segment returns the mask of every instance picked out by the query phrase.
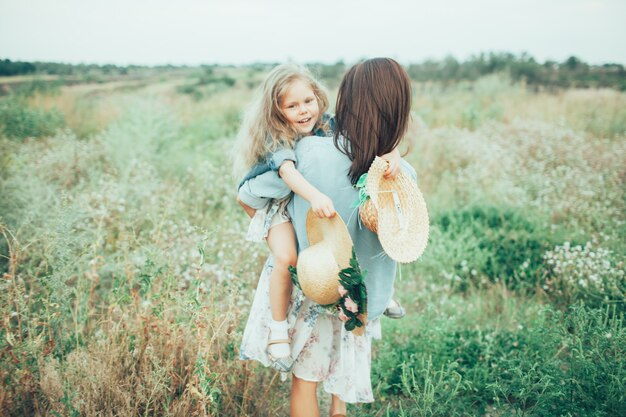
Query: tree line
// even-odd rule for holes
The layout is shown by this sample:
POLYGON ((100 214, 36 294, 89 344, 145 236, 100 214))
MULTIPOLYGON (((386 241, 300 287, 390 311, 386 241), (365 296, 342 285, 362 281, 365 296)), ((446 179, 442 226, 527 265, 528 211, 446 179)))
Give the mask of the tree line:
POLYGON ((563 88, 576 87, 580 88, 601 87, 615 88, 622 91, 626 91, 626 71, 623 65, 615 63, 610 63, 599 65, 588 64, 576 57, 572 56, 561 62, 549 60, 542 63, 538 62, 532 57, 526 54, 516 55, 509 53, 484 53, 473 57, 461 63, 451 56, 439 61, 430 60, 417 64, 410 64, 407 69, 411 78, 417 81, 431 81, 454 82, 465 80, 474 80, 489 74, 507 72, 513 81, 524 81, 527 85, 563 88))
MULTIPOLYGON (((489 74, 498 73, 508 73, 513 81, 526 82, 529 86, 556 88, 596 88, 605 87, 626 91, 626 70, 622 64, 610 63, 599 65, 588 64, 573 55, 562 62, 550 60, 539 62, 528 54, 496 53, 491 52, 475 55, 462 62, 451 56, 438 60, 430 60, 408 65, 407 70, 412 79, 419 82, 428 82, 432 81, 448 83, 463 81, 472 81, 489 74)), ((25 62, 0 59, 0 76, 7 76, 31 74, 43 74, 63 76, 78 76, 88 74, 98 74, 104 76, 121 76, 146 70, 165 71, 190 67, 166 65, 151 67, 132 65, 127 66, 87 64, 72 64, 49 62, 25 62)), ((314 63, 310 65, 321 78, 329 80, 339 80, 347 68, 343 60, 332 64, 314 63)), ((252 70, 265 69, 269 65, 256 63, 245 66, 252 70)), ((214 65, 202 67, 218 67, 214 65)))

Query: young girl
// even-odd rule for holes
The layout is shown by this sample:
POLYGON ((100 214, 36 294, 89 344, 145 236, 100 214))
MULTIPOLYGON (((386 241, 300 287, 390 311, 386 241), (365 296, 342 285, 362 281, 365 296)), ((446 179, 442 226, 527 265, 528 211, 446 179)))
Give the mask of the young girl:
MULTIPOLYGON (((303 178, 297 170, 293 145, 298 138, 315 134, 324 135, 328 130, 328 116, 323 114, 328 108, 328 98, 323 89, 307 70, 294 64, 284 64, 276 67, 269 73, 246 114, 239 135, 239 148, 244 150, 238 156, 237 165, 251 169, 242 182, 240 188, 248 180, 270 169, 276 171, 291 190, 309 202, 313 211, 320 217, 331 217, 336 214, 332 201, 303 178)), ((270 301, 272 318, 269 327, 268 355, 278 370, 288 371, 292 365, 289 360, 290 348, 286 315, 292 289, 291 279, 288 267, 296 265, 296 240, 294 231, 286 211, 287 199, 271 200, 265 209, 256 211, 239 201, 248 214, 253 217, 248 234, 248 240, 266 240, 274 259, 274 266, 270 276, 270 301)))

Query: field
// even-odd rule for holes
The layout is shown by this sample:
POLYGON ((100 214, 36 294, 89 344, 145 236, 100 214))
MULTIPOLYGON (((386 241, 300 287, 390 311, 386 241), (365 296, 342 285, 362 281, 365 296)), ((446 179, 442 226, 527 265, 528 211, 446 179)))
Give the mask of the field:
MULTIPOLYGON (((253 68, 196 69, 100 82, 66 85, 25 77, 12 92, 0 98, 0 310, 0 414, 10 416, 287 416, 290 383, 281 381, 272 370, 238 360, 238 347, 267 248, 243 241, 248 220, 235 201, 237 179, 231 169, 234 139, 241 113, 264 72, 253 68)), ((431 217, 430 243, 419 263, 403 266, 396 282, 396 294, 409 313, 401 321, 383 320, 383 339, 374 344, 372 373, 376 403, 348 407, 353 416, 626 416, 625 260, 626 256, 626 93, 608 89, 540 90, 511 80, 506 74, 495 74, 468 83, 414 83, 414 123, 406 139, 413 144, 407 158, 415 168, 431 217)), ((333 102, 338 79, 325 80, 333 102)))

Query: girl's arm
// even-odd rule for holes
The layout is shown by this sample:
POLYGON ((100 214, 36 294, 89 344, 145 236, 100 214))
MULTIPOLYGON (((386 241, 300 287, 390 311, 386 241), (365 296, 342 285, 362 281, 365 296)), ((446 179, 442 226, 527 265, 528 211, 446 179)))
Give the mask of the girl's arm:
POLYGON ((385 159, 389 164, 389 165, 383 176, 386 179, 394 179, 398 174, 400 170, 400 166, 401 156, 399 151, 397 147, 389 153, 382 155, 381 158, 385 159))
POLYGON ((293 161, 287 160, 279 167, 279 173, 284 182, 287 184, 292 191, 309 202, 314 213, 319 217, 333 217, 336 213, 332 200, 327 196, 318 190, 306 180, 296 168, 293 161))
POLYGON ((289 196, 291 191, 282 179, 274 172, 269 171, 250 179, 244 182, 239 189, 238 194, 238 199, 253 209, 257 210, 267 206, 269 199, 281 199, 289 196))

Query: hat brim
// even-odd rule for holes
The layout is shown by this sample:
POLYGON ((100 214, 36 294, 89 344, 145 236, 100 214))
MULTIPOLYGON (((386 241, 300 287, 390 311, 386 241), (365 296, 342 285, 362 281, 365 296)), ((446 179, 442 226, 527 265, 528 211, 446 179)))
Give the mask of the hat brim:
POLYGON ((378 223, 377 232, 382 247, 389 257, 400 263, 407 263, 415 261, 422 255, 428 242, 429 230, 429 218, 425 201, 416 183, 406 172, 402 171, 393 179, 384 179, 384 173, 387 168, 387 162, 380 157, 376 157, 368 172, 366 189, 378 213, 378 223))
POLYGON ((299 254, 297 266, 299 283, 305 296, 322 305, 327 305, 335 303, 341 298, 338 291, 340 270, 349 267, 351 258, 353 243, 345 223, 338 214, 331 218, 319 218, 310 209, 307 214, 306 225, 309 246, 299 254))
POLYGON ((337 263, 341 269, 348 267, 352 253, 353 242, 345 223, 339 214, 329 218, 325 217, 321 218, 315 215, 311 209, 307 212, 306 226, 307 234, 310 246, 316 245, 323 241, 327 244, 334 255, 337 263))

